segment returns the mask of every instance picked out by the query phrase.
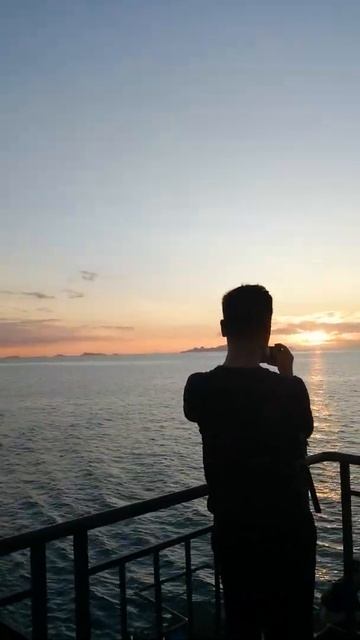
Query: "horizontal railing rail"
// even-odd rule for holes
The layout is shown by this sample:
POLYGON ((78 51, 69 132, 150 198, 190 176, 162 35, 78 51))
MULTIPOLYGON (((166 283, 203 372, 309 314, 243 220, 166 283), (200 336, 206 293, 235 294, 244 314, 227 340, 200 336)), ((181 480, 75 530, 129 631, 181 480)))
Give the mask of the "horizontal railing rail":
POLYGON ((307 457, 307 463, 310 465, 326 462, 335 462, 344 463, 356 466, 360 466, 360 455, 341 452, 331 451, 326 451, 315 454, 312 454, 307 457))
POLYGON ((76 519, 34 530, 22 534, 0 539, 0 557, 24 549, 28 548, 35 543, 40 544, 45 544, 52 541, 66 537, 73 536, 81 530, 88 531, 110 525, 119 523, 126 520, 188 502, 207 496, 208 492, 207 484, 204 484, 199 486, 172 493, 146 500, 82 517, 76 519))
MULTIPOLYGON (((68 537, 73 537, 75 612, 76 640, 87 640, 91 639, 90 594, 90 576, 115 568, 119 570, 119 587, 121 611, 121 636, 123 640, 128 640, 127 601, 128 601, 126 568, 128 563, 152 554, 155 600, 156 638, 163 638, 163 620, 162 587, 164 581, 161 577, 160 554, 164 550, 177 545, 184 545, 187 612, 190 634, 193 622, 192 577, 191 540, 210 533, 213 526, 207 526, 128 554, 123 554, 106 562, 89 567, 88 550, 88 532, 100 528, 202 498, 208 496, 208 487, 204 484, 199 486, 83 517, 22 534, 0 539, 0 557, 30 548, 30 568, 31 588, 0 598, 0 608, 31 598, 32 622, 32 636, 34 640, 48 640, 46 545, 50 542, 68 537)), ((360 456, 351 454, 330 451, 308 456, 307 464, 311 466, 328 462, 340 463, 340 477, 344 574, 344 578, 351 586, 353 579, 352 497, 360 497, 360 491, 352 489, 350 479, 350 466, 360 466, 360 456)), ((217 629, 220 622, 220 589, 219 572, 215 566, 215 609, 217 629)), ((348 613, 349 624, 351 624, 351 612, 348 613)))
POLYGON ((123 555, 109 561, 92 566, 89 570, 89 575, 92 575, 115 568, 123 562, 128 562, 140 559, 152 554, 186 542, 190 535, 192 539, 205 535, 211 532, 213 527, 211 525, 197 530, 192 531, 191 534, 184 534, 161 542, 157 544, 146 547, 128 554, 123 555))

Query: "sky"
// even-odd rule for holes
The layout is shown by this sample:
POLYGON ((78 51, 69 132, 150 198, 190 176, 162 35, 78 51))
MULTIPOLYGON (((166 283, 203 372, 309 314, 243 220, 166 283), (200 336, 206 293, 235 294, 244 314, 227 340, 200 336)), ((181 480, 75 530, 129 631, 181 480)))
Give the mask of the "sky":
POLYGON ((359 163, 360 159, 360 2, 349 0, 150 0, 3 0, 0 7, 0 69, 2 89, 0 131, 0 218, 0 356, 72 354, 90 351, 113 353, 166 352, 220 344, 221 295, 242 283, 262 283, 274 297, 273 339, 297 347, 360 347, 359 163))

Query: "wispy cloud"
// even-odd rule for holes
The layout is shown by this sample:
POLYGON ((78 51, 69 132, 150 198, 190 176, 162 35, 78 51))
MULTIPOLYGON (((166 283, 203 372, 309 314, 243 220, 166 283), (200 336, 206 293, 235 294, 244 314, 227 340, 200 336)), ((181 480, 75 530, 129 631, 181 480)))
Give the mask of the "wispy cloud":
POLYGON ((0 293, 7 295, 16 296, 21 296, 32 297, 41 300, 46 300, 55 299, 55 296, 46 294, 42 292, 36 291, 22 291, 20 292, 8 290, 2 290, 0 293))
POLYGON ((20 347, 34 345, 34 346, 43 345, 67 341, 74 341, 78 340, 78 332, 70 329, 66 327, 62 327, 53 322, 47 321, 30 320, 26 321, 0 321, 0 347, 4 348, 11 347, 20 347))
POLYGON ((296 324, 308 321, 310 322, 323 323, 336 323, 340 322, 346 318, 349 319, 349 318, 353 319, 360 320, 359 314, 352 314, 351 316, 338 311, 322 311, 314 313, 305 315, 287 316, 282 316, 277 318, 277 323, 282 325, 291 324, 296 324))
POLYGON ((97 328, 91 329, 81 326, 66 325, 60 320, 55 318, 33 319, 26 320, 5 318, 0 320, 0 348, 18 348, 31 346, 35 348, 45 345, 55 345, 59 343, 78 343, 80 348, 81 343, 88 343, 100 341, 107 342, 119 341, 126 342, 128 338, 99 331, 97 328))
POLYGON ((20 307, 8 307, 8 310, 13 311, 15 311, 17 313, 25 314, 29 313, 29 309, 24 308, 20 307))
POLYGON ((64 289, 64 292, 67 293, 68 298, 71 299, 83 298, 85 295, 84 293, 70 289, 64 289))
POLYGON ((88 281, 95 281, 98 277, 99 274, 98 273, 86 270, 80 270, 80 273, 83 280, 88 281))
POLYGON ((325 318, 322 316, 315 320, 306 320, 294 321, 276 325, 272 330, 273 335, 294 335, 303 332, 317 331, 321 330, 335 337, 342 334, 360 334, 360 319, 348 320, 339 318, 339 315, 332 314, 325 318))
POLYGON ((32 297, 42 300, 56 299, 55 298, 55 296, 44 294, 46 293, 36 291, 32 291, 30 292, 22 292, 22 294, 20 295, 32 297))
POLYGON ((127 331, 134 331, 135 329, 135 327, 133 326, 121 325, 100 325, 100 328, 112 330, 127 331))

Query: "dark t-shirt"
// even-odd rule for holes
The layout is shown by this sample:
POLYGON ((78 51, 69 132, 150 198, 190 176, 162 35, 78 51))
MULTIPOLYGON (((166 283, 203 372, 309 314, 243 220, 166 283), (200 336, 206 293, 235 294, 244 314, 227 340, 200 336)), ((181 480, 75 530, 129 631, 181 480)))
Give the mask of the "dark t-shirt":
POLYGON ((240 522, 242 526, 276 528, 283 523, 300 523, 309 513, 307 482, 307 469, 304 463, 307 439, 313 431, 313 422, 308 393, 301 378, 284 376, 259 366, 252 368, 218 366, 211 371, 192 374, 187 381, 184 392, 184 413, 188 419, 197 423, 202 437, 204 470, 209 490, 208 508, 218 520, 240 522))

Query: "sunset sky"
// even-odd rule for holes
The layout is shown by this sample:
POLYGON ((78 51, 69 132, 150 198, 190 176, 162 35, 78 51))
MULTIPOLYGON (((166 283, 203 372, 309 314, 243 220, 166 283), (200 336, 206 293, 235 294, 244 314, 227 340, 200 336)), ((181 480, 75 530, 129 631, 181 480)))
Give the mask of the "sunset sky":
POLYGON ((202 345, 220 345, 219 327, 221 294, 240 283, 263 283, 274 296, 274 334, 272 339, 295 346, 360 347, 360 188, 360 2, 356 0, 130 0, 2 0, 0 10, 1 126, 0 356, 72 354, 90 351, 129 353, 175 351, 202 345))

